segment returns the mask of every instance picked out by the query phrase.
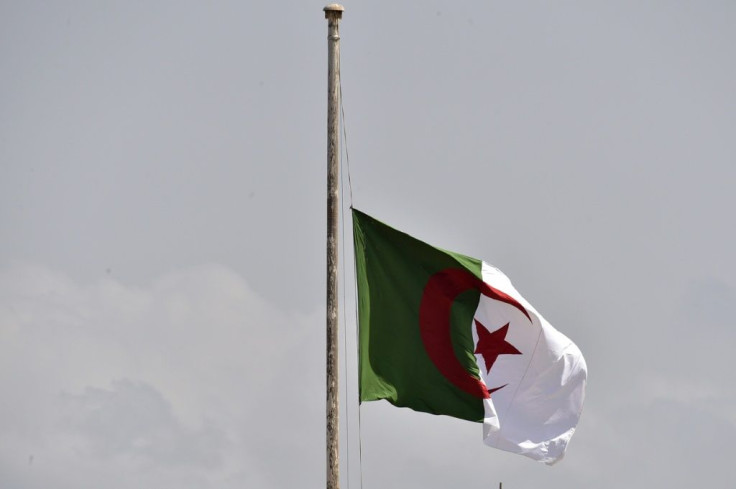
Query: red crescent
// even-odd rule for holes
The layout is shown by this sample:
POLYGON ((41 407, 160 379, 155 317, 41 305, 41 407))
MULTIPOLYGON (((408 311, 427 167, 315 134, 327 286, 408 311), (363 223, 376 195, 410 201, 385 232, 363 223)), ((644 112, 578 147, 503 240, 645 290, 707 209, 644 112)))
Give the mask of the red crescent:
POLYGON ((481 381, 470 374, 455 356, 452 344, 450 319, 451 307, 459 294, 471 289, 477 290, 487 297, 504 302, 518 309, 531 321, 529 314, 523 306, 513 298, 483 282, 465 269, 448 268, 433 275, 428 281, 424 289, 419 312, 420 331, 424 346, 431 360, 442 374, 457 387, 477 398, 485 399, 491 397, 488 389, 481 381))

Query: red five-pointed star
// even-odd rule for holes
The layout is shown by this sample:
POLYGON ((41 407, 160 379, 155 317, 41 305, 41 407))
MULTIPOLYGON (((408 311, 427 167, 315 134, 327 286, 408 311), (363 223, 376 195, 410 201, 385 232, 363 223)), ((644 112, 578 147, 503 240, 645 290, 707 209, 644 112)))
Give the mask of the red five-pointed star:
POLYGON ((509 323, 492 333, 487 330, 486 327, 477 320, 475 321, 478 337, 478 341, 474 353, 481 354, 484 360, 487 372, 489 373, 498 356, 504 354, 521 354, 521 352, 505 340, 509 325, 509 323))

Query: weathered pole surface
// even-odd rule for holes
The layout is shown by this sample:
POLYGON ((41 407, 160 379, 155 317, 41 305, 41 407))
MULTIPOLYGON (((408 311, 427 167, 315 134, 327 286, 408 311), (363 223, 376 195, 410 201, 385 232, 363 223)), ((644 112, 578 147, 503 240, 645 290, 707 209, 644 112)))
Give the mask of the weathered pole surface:
POLYGON ((327 298, 326 330, 327 334, 326 369, 327 376, 326 417, 326 438, 327 472, 326 485, 327 489, 339 489, 339 408, 338 385, 338 269, 338 213, 339 199, 338 190, 339 168, 339 118, 338 113, 339 101, 339 24, 344 8, 337 4, 331 4, 324 7, 325 17, 328 21, 328 84, 327 145, 327 298))

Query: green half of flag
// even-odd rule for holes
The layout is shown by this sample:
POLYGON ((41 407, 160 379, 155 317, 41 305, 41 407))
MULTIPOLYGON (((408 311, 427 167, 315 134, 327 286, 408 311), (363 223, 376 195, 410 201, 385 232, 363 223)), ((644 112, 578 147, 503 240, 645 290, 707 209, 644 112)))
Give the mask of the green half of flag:
MULTIPOLYGON (((451 416, 481 423, 484 417, 483 400, 461 389, 440 372, 429 356, 420 332, 420 307, 425 289, 431 277, 444 270, 461 268, 481 280, 482 261, 470 257, 436 248, 392 228, 353 208, 353 223, 359 320, 359 365, 360 401, 370 401, 384 399, 396 406, 410 408, 417 411, 451 416)), ((450 311, 450 333, 455 357, 470 376, 479 379, 480 375, 475 357, 471 325, 480 299, 480 292, 472 288, 456 296, 450 311)))

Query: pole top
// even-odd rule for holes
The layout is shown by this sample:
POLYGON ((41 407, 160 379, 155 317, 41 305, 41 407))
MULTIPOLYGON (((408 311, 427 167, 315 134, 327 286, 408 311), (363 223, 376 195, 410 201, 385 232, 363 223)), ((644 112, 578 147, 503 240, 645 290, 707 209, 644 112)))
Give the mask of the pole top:
POLYGON ((331 17, 335 18, 340 19, 344 10, 344 8, 342 5, 333 3, 334 4, 329 4, 322 9, 325 13, 325 18, 331 18, 331 17))

